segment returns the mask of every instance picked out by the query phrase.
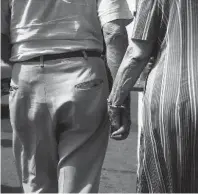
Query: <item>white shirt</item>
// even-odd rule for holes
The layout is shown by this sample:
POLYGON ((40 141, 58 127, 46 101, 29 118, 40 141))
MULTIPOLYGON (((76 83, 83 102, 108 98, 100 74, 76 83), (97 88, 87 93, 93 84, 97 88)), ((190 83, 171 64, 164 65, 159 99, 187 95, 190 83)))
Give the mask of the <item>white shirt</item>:
POLYGON ((11 61, 22 61, 38 56, 46 54, 70 52, 76 50, 97 50, 101 52, 103 51, 103 45, 102 26, 106 23, 118 19, 131 19, 132 15, 128 7, 126 0, 9 0, 2 0, 1 12, 2 16, 2 24, 1 29, 3 34, 7 34, 10 38, 12 44, 11 61))

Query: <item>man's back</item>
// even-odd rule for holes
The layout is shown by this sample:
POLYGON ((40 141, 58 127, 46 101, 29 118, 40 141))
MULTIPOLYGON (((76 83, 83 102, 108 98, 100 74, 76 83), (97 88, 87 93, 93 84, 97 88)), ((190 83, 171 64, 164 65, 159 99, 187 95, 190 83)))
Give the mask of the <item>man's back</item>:
POLYGON ((41 0, 2 0, 2 18, 3 24, 2 26, 4 33, 10 36, 10 40, 13 46, 12 47, 11 61, 23 61, 36 56, 47 54, 71 52, 77 50, 96 50, 102 53, 103 49, 103 39, 101 29, 104 23, 118 18, 125 19, 131 18, 126 2, 118 3, 118 1, 90 0, 41 0))
POLYGON ((102 41, 103 42, 100 23, 97 12, 97 5, 96 0, 83 0, 79 1, 75 0, 11 0, 10 2, 11 16, 10 31, 11 41, 13 45, 11 60, 24 60, 30 58, 32 54, 36 55, 48 53, 60 53, 64 52, 84 49, 89 50, 95 50, 102 51, 103 47, 102 41))

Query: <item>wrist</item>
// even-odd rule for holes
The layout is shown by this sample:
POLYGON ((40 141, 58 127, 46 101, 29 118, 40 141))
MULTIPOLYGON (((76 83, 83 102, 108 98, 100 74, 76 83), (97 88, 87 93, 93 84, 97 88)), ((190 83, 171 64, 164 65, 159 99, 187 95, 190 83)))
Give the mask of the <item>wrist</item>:
POLYGON ((123 105, 117 105, 112 103, 110 99, 107 99, 107 102, 108 106, 114 109, 125 109, 125 106, 123 105))

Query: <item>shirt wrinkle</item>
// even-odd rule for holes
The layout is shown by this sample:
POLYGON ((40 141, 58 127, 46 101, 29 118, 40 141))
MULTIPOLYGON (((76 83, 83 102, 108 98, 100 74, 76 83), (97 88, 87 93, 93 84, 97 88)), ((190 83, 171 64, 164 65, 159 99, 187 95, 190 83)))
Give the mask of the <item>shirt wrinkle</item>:
POLYGON ((127 4, 126 0, 121 1, 119 0, 95 0, 77 1, 73 0, 71 1, 49 0, 45 1, 25 0, 2 0, 2 29, 7 35, 10 30, 10 38, 12 45, 12 54, 10 60, 13 61, 27 60, 40 55, 45 52, 45 54, 60 53, 78 50, 97 50, 103 53, 103 38, 102 29, 104 24, 113 20, 120 19, 131 20, 132 16, 127 4), (9 25, 8 21, 12 21, 9 25), (54 9, 51 8, 53 4, 54 9))

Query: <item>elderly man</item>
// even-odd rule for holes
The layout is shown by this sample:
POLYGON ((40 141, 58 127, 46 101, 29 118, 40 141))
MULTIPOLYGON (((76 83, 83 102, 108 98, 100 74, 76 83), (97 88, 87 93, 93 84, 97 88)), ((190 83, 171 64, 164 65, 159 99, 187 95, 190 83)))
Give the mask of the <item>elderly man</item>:
POLYGON ((109 94, 107 74, 104 60, 101 56, 103 51, 103 30, 107 47, 107 52, 112 51, 119 53, 120 58, 116 61, 119 65, 127 46, 127 36, 125 27, 132 17, 126 2, 118 0, 68 0, 2 0, 2 24, 1 31, 4 48, 3 61, 7 58, 13 63, 11 85, 9 100, 11 125, 13 129, 13 146, 17 169, 24 192, 46 192, 81 193, 98 192, 100 175, 108 141, 108 122, 106 100, 109 94), (124 47, 116 46, 117 42, 122 42, 124 47), (10 48, 12 54, 8 54, 10 48))

